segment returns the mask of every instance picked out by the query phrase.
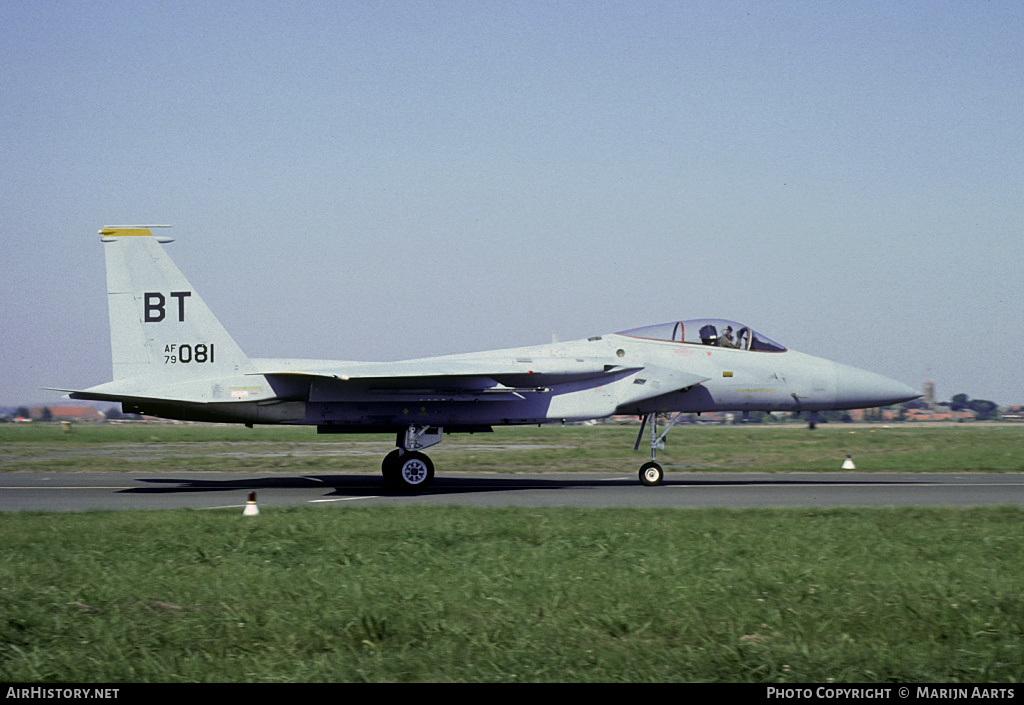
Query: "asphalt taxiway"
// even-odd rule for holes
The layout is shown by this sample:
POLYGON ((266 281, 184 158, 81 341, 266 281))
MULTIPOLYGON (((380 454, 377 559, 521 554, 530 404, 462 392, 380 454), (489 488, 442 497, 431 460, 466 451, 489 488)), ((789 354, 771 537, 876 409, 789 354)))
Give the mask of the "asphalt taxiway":
POLYGON ((546 507, 625 507, 690 508, 944 506, 1024 505, 1024 473, 696 473, 668 473, 661 487, 643 487, 634 473, 614 474, 574 473, 501 474, 457 473, 438 475, 431 487, 415 495, 387 488, 379 474, 198 473, 13 473, 0 473, 0 511, 69 511, 190 508, 242 510, 250 493, 255 492, 259 507, 383 505, 450 505, 546 507))

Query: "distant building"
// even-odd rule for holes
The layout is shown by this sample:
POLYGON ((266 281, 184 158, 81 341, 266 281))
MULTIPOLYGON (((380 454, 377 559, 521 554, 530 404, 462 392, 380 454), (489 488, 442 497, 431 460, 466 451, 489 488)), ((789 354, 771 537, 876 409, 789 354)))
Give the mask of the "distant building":
POLYGON ((1002 419, 1005 421, 1009 421, 1024 422, 1024 406, 1018 405, 1006 407, 1002 414, 1002 419))
POLYGON ((931 381, 925 381, 923 387, 923 398, 922 400, 929 408, 934 409, 937 405, 935 394, 935 384, 931 381))
POLYGON ((29 409, 31 418, 37 421, 45 418, 45 410, 48 409, 50 414, 50 420, 55 421, 97 422, 105 420, 105 416, 95 408, 90 406, 36 406, 29 409))
POLYGON ((907 409, 905 413, 905 421, 943 422, 958 422, 973 421, 977 418, 974 411, 965 409, 957 411, 946 410, 938 411, 930 409, 907 409))
POLYGON ((952 411, 947 407, 937 406, 933 409, 907 408, 893 407, 874 409, 855 409, 848 412, 851 419, 856 422, 871 421, 894 422, 902 421, 913 422, 963 422, 976 420, 976 413, 971 410, 952 411))

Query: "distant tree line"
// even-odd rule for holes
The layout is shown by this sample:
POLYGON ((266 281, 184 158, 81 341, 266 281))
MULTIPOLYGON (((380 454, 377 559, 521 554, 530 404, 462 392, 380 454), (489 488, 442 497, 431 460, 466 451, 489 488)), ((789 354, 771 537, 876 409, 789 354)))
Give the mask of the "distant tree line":
POLYGON ((998 412, 998 405, 992 401, 979 399, 970 400, 967 394, 960 393, 953 396, 949 404, 951 411, 970 410, 974 412, 978 420, 989 420, 997 418, 998 412))

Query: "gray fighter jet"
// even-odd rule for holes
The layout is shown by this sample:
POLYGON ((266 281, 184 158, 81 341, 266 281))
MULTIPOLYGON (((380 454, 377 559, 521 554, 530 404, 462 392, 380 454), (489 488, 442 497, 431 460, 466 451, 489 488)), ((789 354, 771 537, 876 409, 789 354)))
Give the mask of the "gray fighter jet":
POLYGON ((165 252, 152 226, 112 226, 99 230, 105 251, 114 381, 82 390, 68 390, 72 399, 121 402, 123 411, 173 419, 231 423, 315 425, 321 433, 395 433, 397 446, 381 463, 386 481, 409 490, 426 486, 434 476, 433 464, 423 450, 442 441, 442 433, 486 432, 497 426, 572 422, 636 414, 643 419, 635 448, 639 448, 649 427, 651 459, 639 469, 640 482, 658 486, 665 477, 656 457, 668 431, 684 414, 721 411, 786 411, 811 412, 890 405, 920 397, 914 389, 880 375, 791 350, 742 324, 718 319, 682 320, 572 341, 501 350, 391 362, 250 358, 241 350, 165 252), (674 412, 659 434, 658 418, 674 412))

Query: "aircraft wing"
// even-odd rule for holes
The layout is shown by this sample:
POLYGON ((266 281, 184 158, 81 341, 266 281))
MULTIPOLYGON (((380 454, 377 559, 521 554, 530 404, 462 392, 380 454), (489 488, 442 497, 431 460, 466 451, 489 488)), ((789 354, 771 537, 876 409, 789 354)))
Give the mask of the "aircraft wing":
POLYGON ((522 358, 501 359, 484 358, 464 359, 440 358, 383 363, 319 363, 314 360, 303 366, 301 361, 269 361, 253 374, 265 376, 281 397, 303 396, 310 401, 400 400, 421 401, 507 400, 531 393, 548 393, 557 385, 595 381, 605 379, 610 382, 643 368, 622 365, 612 358, 522 358))
POLYGON ((622 364, 615 358, 582 358, 548 357, 505 359, 483 358, 438 358, 388 363, 311 363, 303 367, 296 366, 303 361, 276 361, 283 364, 262 366, 256 374, 266 377, 279 399, 303 399, 311 402, 378 401, 506 401, 526 398, 525 395, 550 393, 559 385, 579 386, 608 384, 634 374, 636 387, 630 397, 643 398, 681 389, 707 381, 706 377, 675 369, 657 368, 622 364))
POLYGON ((364 379, 383 379, 439 377, 463 377, 486 376, 511 384, 543 378, 549 383, 554 384, 591 379, 618 372, 640 370, 642 366, 624 366, 613 358, 571 358, 549 357, 491 358, 432 358, 394 362, 359 362, 280 360, 259 361, 258 371, 250 374, 273 375, 303 375, 347 380, 364 379))
POLYGON ((234 378, 191 381, 185 384, 149 385, 137 380, 119 380, 85 390, 64 390, 71 398, 139 404, 147 402, 176 403, 232 403, 242 401, 264 404, 293 401, 312 402, 409 402, 512 401, 526 399, 528 395, 553 393, 559 387, 571 392, 585 386, 610 384, 631 375, 635 377, 629 398, 644 398, 698 384, 708 378, 675 369, 620 364, 616 358, 498 358, 480 357, 476 358, 437 358, 383 363, 305 360, 256 360, 256 370, 234 378), (248 384, 243 380, 260 378, 267 382, 263 387, 248 384))

